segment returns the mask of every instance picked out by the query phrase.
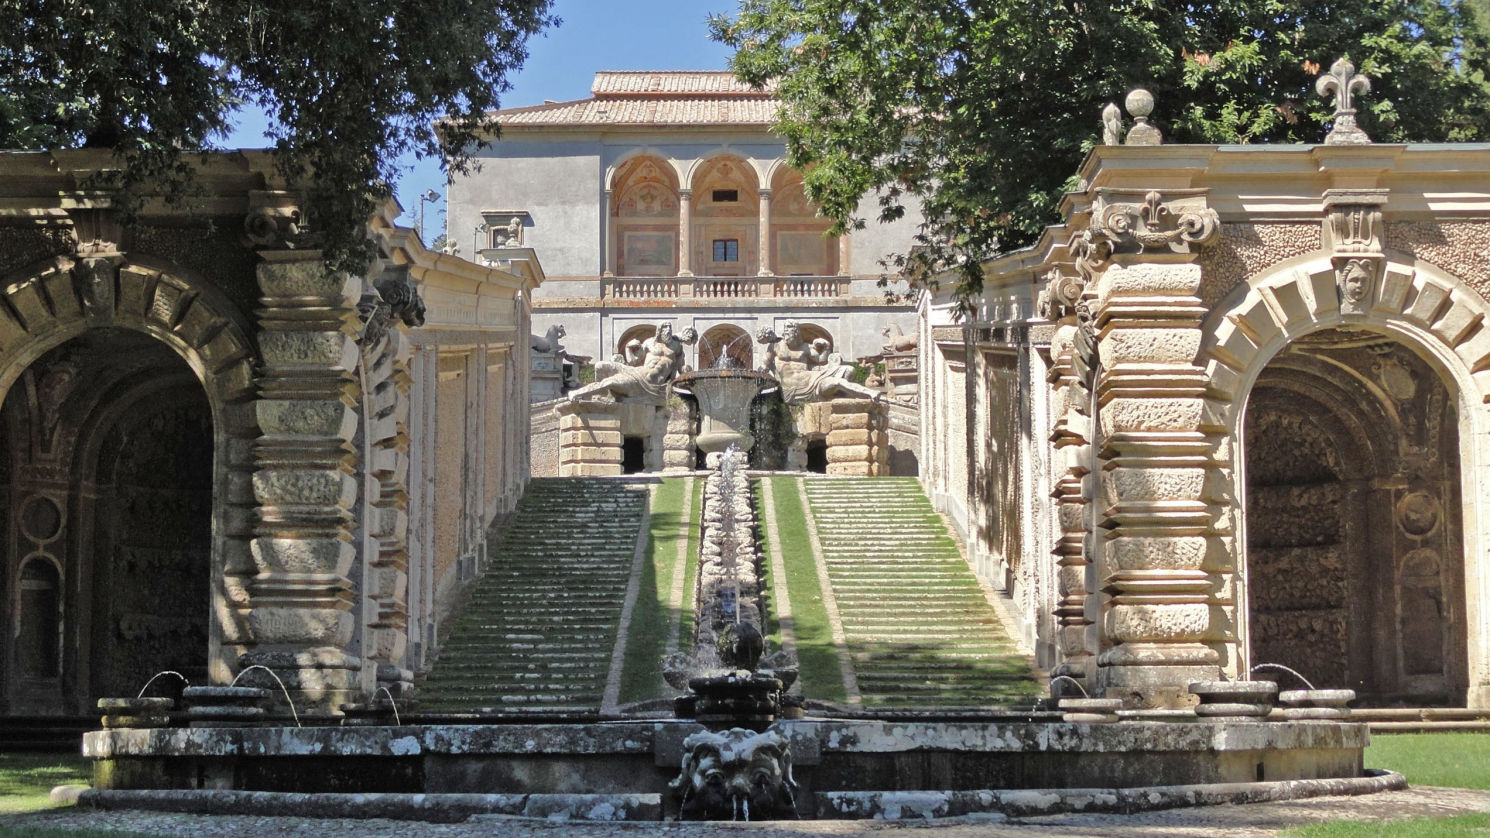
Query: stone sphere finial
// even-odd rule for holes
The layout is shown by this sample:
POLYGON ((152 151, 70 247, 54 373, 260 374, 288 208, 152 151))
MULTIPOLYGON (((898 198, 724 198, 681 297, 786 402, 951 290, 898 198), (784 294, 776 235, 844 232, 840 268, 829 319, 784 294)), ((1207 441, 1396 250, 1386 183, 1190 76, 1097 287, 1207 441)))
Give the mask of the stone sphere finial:
POLYGON ((1147 120, 1154 107, 1154 97, 1150 92, 1142 88, 1136 88, 1127 94, 1124 103, 1126 109, 1133 118, 1135 123, 1129 131, 1125 140, 1125 145, 1160 145, 1162 141, 1162 133, 1147 120))
POLYGON ((1145 119, 1153 112, 1154 102, 1153 94, 1142 88, 1136 88, 1127 94, 1124 103, 1127 112, 1136 119, 1145 119))

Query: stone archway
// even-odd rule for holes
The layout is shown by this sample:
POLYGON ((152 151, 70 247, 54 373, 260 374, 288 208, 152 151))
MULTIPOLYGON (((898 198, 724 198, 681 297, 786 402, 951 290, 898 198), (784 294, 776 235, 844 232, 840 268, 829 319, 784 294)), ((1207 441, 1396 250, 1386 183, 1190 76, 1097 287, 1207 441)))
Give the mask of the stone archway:
MULTIPOLYGON (((1490 482, 1480 477, 1490 463, 1490 451, 1476 441, 1490 431, 1490 374, 1490 330, 1484 328, 1490 305, 1466 284, 1427 263, 1388 260, 1379 278, 1350 312, 1342 312, 1334 267, 1326 256, 1295 260, 1253 279, 1218 304, 1207 317, 1200 348, 1207 386, 1199 423, 1223 441, 1209 458, 1206 494, 1227 504, 1226 527, 1238 536, 1219 543, 1231 556, 1222 560, 1234 570, 1237 609, 1235 672, 1260 661, 1249 647, 1249 586, 1254 569, 1247 546, 1255 523, 1246 508, 1248 456, 1243 422, 1254 394, 1266 402, 1273 359, 1288 367, 1289 346, 1308 346, 1306 336, 1337 329, 1370 334, 1392 346, 1399 364, 1415 358, 1433 373, 1418 380, 1438 381, 1446 411, 1437 421, 1457 428, 1457 443, 1443 442, 1457 457, 1457 468, 1432 503, 1424 503, 1411 484, 1393 487, 1392 503, 1377 499, 1376 522, 1392 522, 1393 539, 1402 533, 1402 521, 1427 533, 1425 518, 1457 540, 1463 570, 1456 570, 1451 549, 1437 558, 1440 583, 1436 592, 1430 583, 1433 561, 1393 543, 1392 567, 1379 568, 1393 577, 1392 612, 1376 627, 1408 638, 1434 634, 1419 621, 1400 619, 1404 605, 1409 611, 1441 595, 1450 626, 1463 626, 1462 639, 1446 638, 1444 666, 1452 671, 1446 702, 1477 707, 1490 705, 1490 632, 1483 603, 1490 602, 1490 566, 1479 556, 1490 541, 1485 505, 1490 499, 1490 482)), ((1382 416, 1392 416, 1390 389, 1379 380, 1369 386, 1359 385, 1374 392, 1371 400, 1335 398, 1334 434, 1383 435, 1394 445, 1401 437, 1382 416), (1382 404, 1377 419, 1361 405, 1382 404)), ((1387 664, 1371 663, 1381 694, 1432 697, 1424 662, 1401 665, 1402 652, 1388 650, 1401 676, 1394 686, 1387 664)), ((1336 364, 1321 373, 1337 391, 1350 377, 1336 364)), ((1325 475, 1343 481, 1365 479, 1346 470, 1325 475)), ((1397 470, 1389 456, 1372 469, 1397 470)), ((1372 643, 1392 648, 1398 641, 1374 637, 1372 643)), ((1366 665, 1356 651, 1355 671, 1366 665)), ((1289 372, 1297 388, 1302 372, 1289 372)), ((1315 351, 1315 364, 1329 354, 1315 351)), ((1320 397, 1331 388, 1314 387, 1320 397)), ((1314 434, 1325 433, 1326 421, 1314 434)))
MULTIPOLYGON (((28 556, 40 552, 53 557, 64 591, 60 609, 61 661, 57 683, 41 692, 8 695, 9 711, 88 712, 100 691, 124 690, 143 669, 172 658, 218 682, 228 679, 251 640, 246 623, 246 591, 256 569, 249 547, 256 503, 251 487, 253 441, 259 434, 252 404, 256 353, 242 314, 211 284, 161 264, 112 253, 50 262, 0 281, 0 394, 11 468, 6 483, 5 572, 14 590, 28 556), (151 506, 179 510, 191 533, 148 524, 151 506), (132 586, 144 598, 171 594, 171 605, 131 608, 119 594, 132 586), (157 579, 200 574, 181 591, 157 579), (182 597, 199 603, 189 621, 178 624, 172 611, 193 612, 182 597), (126 640, 131 653, 113 656, 107 649, 126 640), (144 505, 139 514, 113 509, 119 503, 144 505)), ((14 672, 16 649, 7 643, 5 670, 14 672)))
MULTIPOLYGON (((1350 687, 1367 703, 1451 704, 1461 702, 1466 684, 1465 636, 1456 407, 1437 371, 1402 344, 1375 332, 1326 329, 1297 339, 1262 369, 1249 397, 1244 426, 1247 636, 1252 664, 1275 663, 1290 666, 1317 684, 1350 687)), ((1259 676, 1279 678, 1277 670, 1259 676)))

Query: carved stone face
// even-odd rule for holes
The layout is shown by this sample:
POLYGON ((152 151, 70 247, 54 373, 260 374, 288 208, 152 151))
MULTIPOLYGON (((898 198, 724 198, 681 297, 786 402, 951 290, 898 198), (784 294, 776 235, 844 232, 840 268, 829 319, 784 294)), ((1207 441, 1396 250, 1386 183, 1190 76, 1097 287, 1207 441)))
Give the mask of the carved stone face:
POLYGON ((782 328, 782 337, 784 341, 791 342, 795 342, 799 336, 799 325, 794 321, 787 321, 782 328))
POLYGON ((1342 286, 1345 297, 1352 302, 1360 302, 1365 298, 1369 290, 1369 283, 1370 275, 1365 262, 1361 260, 1352 259, 1347 262, 1342 271, 1342 286))
POLYGON ((672 338, 673 330, 671 323, 663 323, 658 326, 656 336, 659 342, 667 342, 672 338))
POLYGON ((758 734, 737 728, 726 732, 695 734, 683 742, 686 751, 681 774, 673 783, 673 788, 683 793, 680 815, 687 820, 722 820, 790 817, 794 816, 788 751, 785 738, 774 732, 758 734))

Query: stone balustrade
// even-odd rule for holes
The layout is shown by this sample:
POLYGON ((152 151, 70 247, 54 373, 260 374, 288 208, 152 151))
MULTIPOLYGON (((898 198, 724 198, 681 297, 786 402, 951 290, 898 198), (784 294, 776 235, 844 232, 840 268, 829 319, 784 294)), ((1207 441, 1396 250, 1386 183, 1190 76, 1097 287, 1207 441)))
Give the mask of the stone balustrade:
POLYGON ((607 277, 602 282, 601 297, 605 299, 626 300, 673 300, 692 298, 702 300, 730 300, 763 298, 786 299, 834 299, 850 297, 850 278, 833 276, 755 277, 701 277, 607 277))

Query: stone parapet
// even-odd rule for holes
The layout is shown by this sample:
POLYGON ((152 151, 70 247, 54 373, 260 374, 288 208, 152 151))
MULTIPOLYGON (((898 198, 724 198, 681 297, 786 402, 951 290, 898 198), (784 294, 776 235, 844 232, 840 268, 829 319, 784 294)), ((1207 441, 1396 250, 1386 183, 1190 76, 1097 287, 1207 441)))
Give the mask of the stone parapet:
POLYGON ((886 430, 887 420, 882 405, 869 399, 853 399, 839 398, 827 403, 827 474, 855 476, 874 476, 888 473, 889 448, 886 430))
POLYGON ((622 474, 622 424, 621 405, 614 402, 581 401, 577 402, 560 402, 556 408, 559 415, 559 476, 612 476, 622 474))

